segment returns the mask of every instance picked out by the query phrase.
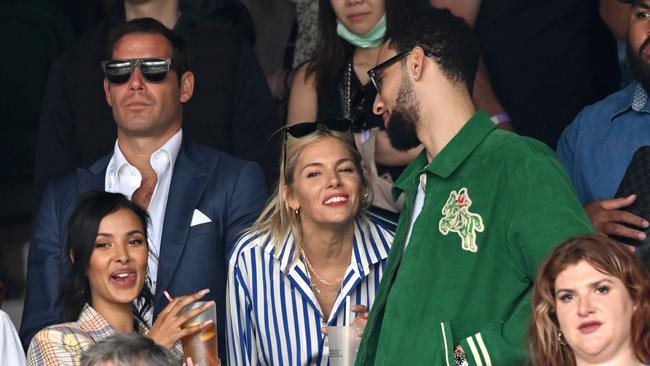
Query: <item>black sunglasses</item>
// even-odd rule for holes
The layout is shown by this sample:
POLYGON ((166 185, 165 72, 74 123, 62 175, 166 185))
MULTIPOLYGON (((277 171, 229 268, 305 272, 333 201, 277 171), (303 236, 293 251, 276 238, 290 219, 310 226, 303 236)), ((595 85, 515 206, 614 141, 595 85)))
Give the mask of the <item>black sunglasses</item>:
POLYGON ((144 79, 150 82, 159 82, 166 79, 169 69, 173 62, 172 58, 139 58, 137 59, 113 60, 102 61, 101 65, 107 80, 112 83, 118 84, 122 84, 130 80, 133 73, 134 67, 137 67, 144 79))
MULTIPOLYGON (((374 67, 367 72, 373 85, 379 94, 381 91, 381 79, 380 75, 381 71, 389 67, 393 64, 401 60, 410 54, 412 50, 408 50, 398 54, 393 57, 374 67)), ((431 57, 435 55, 432 51, 423 50, 426 57, 431 57)))
POLYGON ((347 119, 328 119, 326 120, 321 120, 313 122, 303 122, 284 127, 285 133, 297 138, 301 138, 318 130, 325 130, 345 132, 351 129, 351 121, 347 119))
POLYGON ((283 147, 284 173, 285 182, 289 182, 286 168, 287 164, 287 146, 288 136, 290 135, 294 138, 302 138, 318 130, 325 131, 329 131, 346 132, 351 131, 351 121, 347 119, 329 119, 325 120, 321 120, 313 122, 303 122, 283 127, 284 133, 283 147))

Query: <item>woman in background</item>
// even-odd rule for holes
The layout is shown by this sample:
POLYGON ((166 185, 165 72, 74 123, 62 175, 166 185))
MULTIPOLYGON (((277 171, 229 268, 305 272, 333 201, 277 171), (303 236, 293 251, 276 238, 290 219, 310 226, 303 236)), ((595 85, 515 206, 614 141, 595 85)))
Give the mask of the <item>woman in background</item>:
POLYGON ((530 334, 530 349, 533 366, 584 366, 595 365, 630 366, 644 365, 643 361, 650 360, 650 277, 638 259, 622 245, 600 236, 581 236, 567 241, 554 249, 540 267, 533 292, 530 334))
POLYGON ((396 151, 390 144, 384 129, 383 118, 372 113, 372 106, 377 92, 370 82, 367 71, 376 65, 379 51, 382 45, 388 24, 401 14, 401 9, 409 9, 418 5, 429 7, 427 0, 320 0, 318 17, 319 39, 315 58, 299 67, 293 80, 288 109, 287 124, 334 118, 352 119, 357 146, 363 157, 363 167, 375 194, 369 213, 387 221, 388 226, 393 230, 402 207, 402 201, 394 202, 390 194, 392 183, 400 174, 403 166, 407 165, 422 149, 417 148, 404 152, 396 151))

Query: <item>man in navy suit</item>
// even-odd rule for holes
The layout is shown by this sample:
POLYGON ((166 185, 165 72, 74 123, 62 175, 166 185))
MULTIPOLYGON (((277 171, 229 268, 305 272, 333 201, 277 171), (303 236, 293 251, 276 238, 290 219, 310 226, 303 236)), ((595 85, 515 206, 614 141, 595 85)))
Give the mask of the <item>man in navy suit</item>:
POLYGON ((28 260, 27 291, 20 333, 25 349, 36 332, 48 325, 64 321, 58 293, 70 270, 69 256, 65 251, 65 227, 73 205, 79 195, 85 191, 101 189, 124 194, 148 209, 151 216, 149 231, 150 256, 148 264, 155 295, 154 316, 168 303, 162 294, 165 289, 174 296, 189 294, 208 287, 212 291, 203 299, 216 301, 217 306, 219 345, 220 353, 225 351, 225 292, 227 257, 239 234, 255 220, 266 200, 265 180, 261 169, 256 163, 243 161, 207 147, 193 143, 182 135, 182 105, 191 99, 194 86, 194 75, 188 69, 187 48, 183 40, 154 19, 137 19, 116 27, 109 36, 110 59, 102 64, 105 72, 104 91, 117 125, 117 141, 113 152, 98 161, 88 169, 77 169, 75 174, 50 184, 44 194, 36 219, 28 260))

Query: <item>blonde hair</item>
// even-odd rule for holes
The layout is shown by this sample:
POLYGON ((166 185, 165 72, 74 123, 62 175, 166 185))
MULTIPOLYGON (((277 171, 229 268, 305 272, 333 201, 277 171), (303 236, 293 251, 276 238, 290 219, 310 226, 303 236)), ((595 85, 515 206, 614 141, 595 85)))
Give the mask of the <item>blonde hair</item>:
POLYGON ((631 320, 631 339, 633 352, 641 362, 650 358, 650 278, 643 264, 629 251, 620 244, 602 236, 584 235, 567 240, 552 251, 542 264, 538 272, 532 295, 532 314, 529 332, 531 361, 533 366, 576 366, 575 356, 571 348, 560 343, 559 336, 560 329, 555 308, 555 280, 569 266, 585 261, 601 272, 617 278, 623 283, 636 307, 631 320))
POLYGON ((304 149, 310 145, 326 138, 333 138, 343 143, 352 155, 352 161, 359 175, 361 186, 361 192, 368 192, 367 196, 363 193, 357 216, 362 215, 367 205, 371 201, 372 193, 362 169, 360 152, 355 147, 352 134, 348 132, 341 132, 320 128, 313 132, 301 138, 294 138, 290 134, 286 134, 285 148, 281 154, 279 179, 276 189, 249 232, 268 232, 271 240, 277 251, 281 250, 287 235, 292 232, 295 247, 294 256, 299 252, 302 235, 299 217, 289 205, 286 199, 286 195, 291 192, 296 166, 299 158, 304 149))

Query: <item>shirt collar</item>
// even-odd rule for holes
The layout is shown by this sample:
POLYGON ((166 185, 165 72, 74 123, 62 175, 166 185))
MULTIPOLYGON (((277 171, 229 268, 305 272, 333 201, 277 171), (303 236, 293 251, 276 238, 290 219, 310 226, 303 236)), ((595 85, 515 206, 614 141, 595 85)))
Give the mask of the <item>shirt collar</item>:
MULTIPOLYGON (((355 221, 355 225, 353 249, 351 263, 356 263, 356 267, 362 276, 370 272, 370 267, 387 258, 390 250, 390 243, 384 236, 379 233, 380 229, 374 223, 369 220, 358 217, 355 221)), ((295 246, 293 237, 290 232, 286 238, 281 250, 277 252, 272 240, 267 240, 264 250, 280 262, 280 270, 287 274, 297 263, 294 259, 295 246)))
MULTIPOLYGON (((111 335, 115 332, 114 328, 109 324, 107 320, 100 315, 94 308, 87 303, 85 303, 77 321, 81 330, 89 334, 90 337, 96 342, 111 335)), ((143 323, 138 320, 136 320, 138 327, 138 333, 145 335, 149 333, 149 328, 143 323)))
POLYGON ((650 113, 650 103, 648 103, 648 95, 646 91, 643 86, 639 83, 635 81, 635 82, 628 86, 624 90, 628 96, 624 97, 625 102, 620 105, 620 108, 615 111, 611 116, 610 121, 612 121, 618 116, 622 114, 627 111, 631 110, 637 112, 641 112, 650 113))
MULTIPOLYGON (((160 148, 153 153, 150 158, 151 165, 159 178, 167 174, 172 171, 180 150, 183 133, 181 128, 180 130, 175 134, 160 148)), ((119 146, 119 140, 116 140, 115 144, 113 157, 109 163, 106 175, 106 189, 113 192, 113 187, 117 186, 119 179, 120 170, 133 166, 128 161, 122 152, 119 146)))
POLYGON ((109 336, 115 332, 111 325, 98 313, 87 303, 84 305, 77 321, 81 330, 89 334, 92 339, 96 341, 109 336))
POLYGON ((648 99, 648 95, 647 93, 640 83, 637 83, 632 97, 631 106, 632 110, 639 112, 645 109, 648 99))
POLYGON ((414 179, 425 171, 436 175, 445 178, 449 177, 467 158, 496 127, 484 111, 480 110, 473 115, 463 127, 429 164, 427 162, 426 151, 422 151, 418 157, 410 164, 396 182, 393 188, 393 197, 396 198, 404 191, 410 188, 414 179))

